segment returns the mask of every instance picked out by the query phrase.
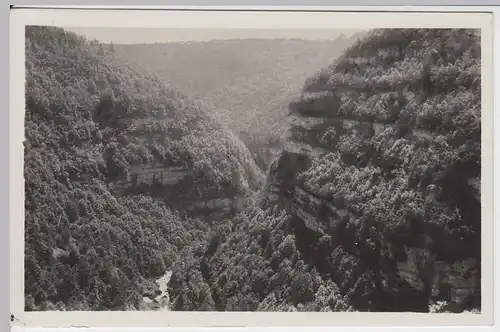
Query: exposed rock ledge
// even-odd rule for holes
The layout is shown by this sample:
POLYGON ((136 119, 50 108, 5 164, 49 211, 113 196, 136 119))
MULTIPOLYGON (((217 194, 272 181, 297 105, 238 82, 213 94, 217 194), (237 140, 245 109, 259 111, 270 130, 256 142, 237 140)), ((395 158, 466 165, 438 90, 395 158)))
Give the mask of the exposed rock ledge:
MULTIPOLYGON (((321 126, 328 125, 326 126, 340 125, 344 130, 348 130, 358 126, 372 130, 374 136, 383 132, 388 128, 396 127, 397 125, 373 121, 368 121, 337 116, 333 117, 313 116, 305 116, 295 113, 291 113, 288 117, 288 121, 292 129, 297 129, 307 131, 315 129, 321 126)), ((436 135, 436 134, 421 128, 408 128, 408 134, 418 138, 433 139, 436 135)))
POLYGON ((313 157, 317 157, 322 155, 328 153, 329 151, 320 147, 313 147, 312 145, 305 142, 301 142, 297 141, 287 140, 284 146, 284 150, 291 153, 308 155, 309 156, 313 157))
POLYGON ((434 261, 431 253, 427 249, 408 247, 404 247, 407 258, 405 261, 397 263, 397 267, 398 275, 411 286, 420 291, 424 291, 424 286, 427 282, 431 287, 431 299, 438 299, 443 296, 450 298, 452 305, 461 306, 465 305, 475 294, 478 283, 478 267, 476 258, 468 258, 450 265, 442 261, 434 261), (429 264, 430 269, 428 269, 422 264, 429 264), (449 292, 449 294, 443 294, 443 292, 449 292))
POLYGON ((190 170, 182 167, 167 167, 160 163, 152 163, 138 166, 131 166, 130 170, 132 177, 132 181, 124 180, 117 181, 115 185, 117 189, 124 189, 143 184, 151 185, 155 182, 164 185, 174 185, 180 182, 190 174, 190 170))

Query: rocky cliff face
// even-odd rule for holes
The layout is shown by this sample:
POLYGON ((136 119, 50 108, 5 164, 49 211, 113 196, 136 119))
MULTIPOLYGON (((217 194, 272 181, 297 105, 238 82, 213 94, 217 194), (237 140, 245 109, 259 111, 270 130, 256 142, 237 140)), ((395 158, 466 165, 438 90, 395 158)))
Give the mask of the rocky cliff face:
POLYGON ((114 183, 115 193, 122 195, 146 192, 154 196, 160 197, 166 200, 170 206, 177 209, 182 212, 192 216, 217 217, 227 216, 236 213, 242 209, 242 205, 246 191, 239 191, 228 186, 225 190, 214 191, 209 195, 199 195, 198 192, 203 188, 203 183, 196 183, 196 173, 192 168, 173 166, 159 162, 135 165, 130 167, 130 180, 126 179, 120 179, 114 183))
MULTIPOLYGON (((240 210, 243 197, 261 186, 264 179, 262 174, 245 145, 230 131, 206 113, 186 120, 180 116, 177 122, 175 118, 143 118, 135 119, 130 127, 131 136, 139 142, 145 158, 136 158, 120 169, 116 178, 110 179, 116 193, 124 195, 141 193, 161 198, 172 208, 191 216, 214 217, 230 216, 240 210), (210 135, 210 140, 205 139, 203 135, 210 135)), ((117 164, 113 159, 110 164, 117 164)), ((203 110, 203 105, 197 105, 203 110)))
POLYGON ((289 130, 283 153, 271 166, 265 191, 265 204, 279 204, 294 215, 296 239, 308 237, 309 245, 316 245, 321 235, 328 240, 313 252, 303 246, 305 256, 322 256, 312 261, 320 270, 338 284, 342 292, 351 296, 354 304, 359 310, 427 311, 430 304, 440 299, 449 302, 449 310, 457 311, 480 306, 480 234, 481 226, 480 199, 480 53, 479 38, 474 30, 409 30, 376 30, 350 48, 332 65, 307 82, 302 97, 290 105, 289 130))

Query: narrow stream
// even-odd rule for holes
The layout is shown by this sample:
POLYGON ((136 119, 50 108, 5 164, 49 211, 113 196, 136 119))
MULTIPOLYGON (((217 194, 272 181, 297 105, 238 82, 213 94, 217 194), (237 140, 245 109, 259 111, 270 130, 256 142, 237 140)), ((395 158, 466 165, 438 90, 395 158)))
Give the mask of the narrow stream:
POLYGON ((147 297, 143 297, 143 300, 146 306, 149 310, 162 311, 170 311, 170 302, 169 295, 167 290, 168 288, 168 284, 170 280, 172 273, 171 271, 167 271, 166 274, 155 281, 158 285, 161 293, 153 299, 147 297))

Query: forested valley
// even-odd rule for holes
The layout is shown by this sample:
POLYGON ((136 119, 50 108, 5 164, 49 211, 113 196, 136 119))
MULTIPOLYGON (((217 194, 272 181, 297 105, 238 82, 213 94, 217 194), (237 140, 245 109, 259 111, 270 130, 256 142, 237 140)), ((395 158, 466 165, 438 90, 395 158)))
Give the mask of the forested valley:
POLYGON ((201 42, 142 44, 116 44, 112 46, 116 55, 153 71, 168 82, 179 88, 192 98, 201 100, 204 104, 209 106, 222 122, 242 140, 252 154, 258 166, 265 172, 274 158, 278 156, 283 147, 285 134, 287 129, 286 120, 290 100, 299 95, 305 80, 322 68, 327 66, 347 47, 360 37, 361 33, 356 33, 349 37, 342 35, 332 40, 266 39, 236 39, 201 42))
POLYGON ((480 312, 481 303, 481 52, 479 31, 459 29, 379 29, 331 41, 276 40, 236 40, 196 43, 127 45, 101 44, 56 27, 26 26, 26 102, 24 156, 25 202, 25 311, 68 310, 159 310, 154 300, 160 292, 157 280, 169 272, 168 309, 183 311, 349 311, 480 312))

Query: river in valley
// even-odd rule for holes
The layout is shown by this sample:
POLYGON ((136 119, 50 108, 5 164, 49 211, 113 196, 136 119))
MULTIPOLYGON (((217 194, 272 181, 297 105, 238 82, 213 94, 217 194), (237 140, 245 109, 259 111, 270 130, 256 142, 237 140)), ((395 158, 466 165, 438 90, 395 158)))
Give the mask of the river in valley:
POLYGON ((172 273, 171 271, 167 271, 163 276, 156 280, 156 284, 157 283, 161 292, 161 293, 152 299, 148 297, 143 297, 143 300, 147 309, 149 310, 162 311, 170 311, 170 300, 169 295, 167 290, 168 288, 168 284, 170 280, 172 273))

